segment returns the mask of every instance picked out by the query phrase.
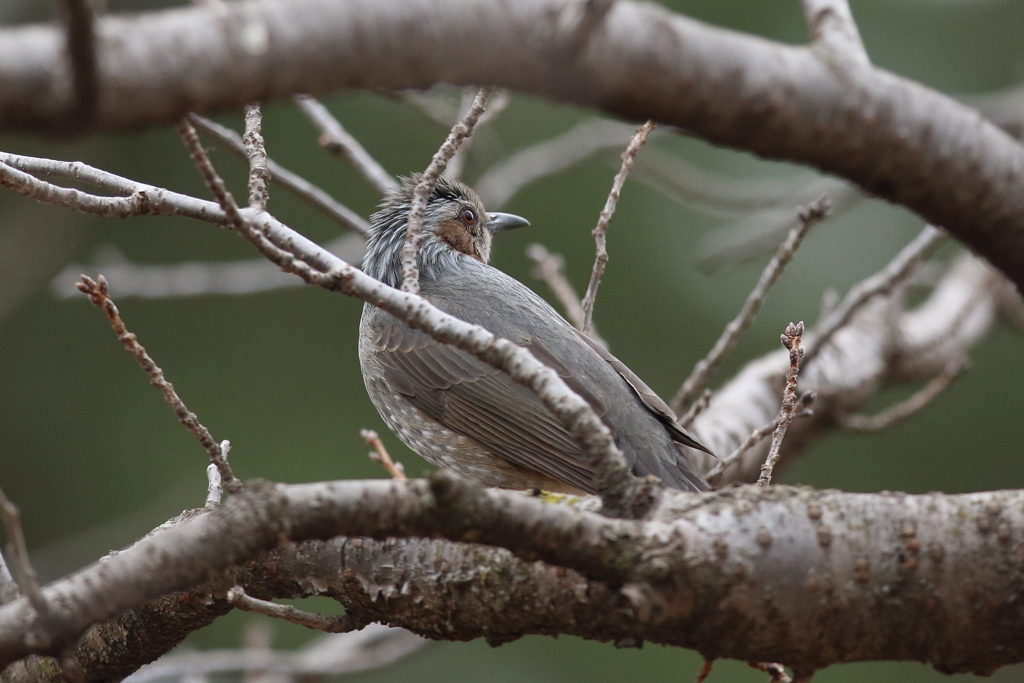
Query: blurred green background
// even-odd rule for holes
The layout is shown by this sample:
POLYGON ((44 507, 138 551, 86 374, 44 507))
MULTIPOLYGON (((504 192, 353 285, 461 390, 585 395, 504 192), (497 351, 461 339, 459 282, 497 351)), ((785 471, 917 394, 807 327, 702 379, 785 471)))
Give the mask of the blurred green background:
MULTIPOLYGON (((153 264, 254 258, 252 247, 225 231, 183 219, 147 218, 120 222, 81 216, 2 192, 0 199, 0 485, 20 507, 39 573, 51 580, 135 539, 182 509, 203 504, 206 456, 116 341, 104 317, 81 297, 59 299, 49 281, 69 263, 96 264, 115 250, 134 263, 153 264)), ((124 318, 215 438, 233 441, 232 462, 238 475, 290 482, 384 476, 359 437, 359 428, 375 428, 413 477, 429 468, 389 434, 365 395, 355 354, 360 301, 301 286, 257 295, 148 299, 119 297, 116 280, 111 288, 124 318)), ((705 239, 743 219, 708 216, 671 200, 635 178, 627 183, 608 237, 611 259, 598 302, 596 322, 615 353, 663 395, 670 395, 734 314, 767 260, 767 254, 707 276, 699 270, 705 239)), ((1019 334, 1002 323, 978 348, 971 371, 928 409, 892 429, 869 437, 834 433, 781 472, 777 481, 860 491, 890 490, 959 492, 1024 486, 1024 457, 1014 436, 1024 401, 1024 345, 1019 334)), ((948 93, 967 95, 1011 86, 1024 79, 1024 4, 1018 0, 855 0, 852 7, 874 63, 948 93)), ((494 681, 691 680, 701 666, 697 654, 649 645, 639 652, 575 639, 532 637, 494 650, 482 642, 434 645, 397 666, 360 675, 357 680, 494 681)), ((881 266, 922 227, 919 218, 881 202, 867 200, 815 229, 766 304, 757 322, 713 383, 720 384, 747 360, 777 347, 778 333, 789 320, 815 320, 824 289, 844 289, 881 266)), ((618 163, 616 149, 529 185, 502 209, 528 217, 534 226, 500 238, 494 264, 548 295, 531 275, 524 247, 537 241, 566 256, 571 281, 582 292, 592 263, 592 229, 618 163)), ((165 127, 71 141, 0 134, 0 150, 87 162, 137 180, 200 196, 208 195, 173 129, 165 127)), ((423 168, 447 131, 404 103, 361 92, 342 92, 323 100, 390 172, 403 175, 423 168)), ((280 103, 266 107, 265 137, 272 158, 319 184, 365 217, 379 199, 352 170, 316 147, 316 131, 290 105, 280 103)), ((595 113, 515 95, 509 108, 475 143, 465 177, 469 181, 511 152, 565 130, 595 113)), ((664 4, 702 20, 794 44, 807 35, 797 0, 679 0, 664 4)), ((662 136, 650 144, 723 176, 811 179, 810 172, 677 136, 662 136)), ((950 680, 920 664, 874 663, 834 667, 818 674, 816 682, 950 680)), ((285 222, 320 242, 338 236, 337 227, 278 188, 269 206, 285 222)), ((252 615, 236 613, 188 639, 194 648, 237 646, 252 615)), ((0 22, 49 19, 52 10, 28 1, 7 0, 0 8, 0 22)), ((719 662, 710 681, 764 681, 766 677, 740 663, 719 662)), ((238 196, 245 196, 241 162, 219 150, 214 159, 238 196)), ((309 636, 304 630, 274 622, 275 645, 294 646, 309 636)), ((874 403, 879 408, 914 389, 890 389, 874 403)), ((1020 680, 1024 666, 999 671, 992 681, 1020 680)), ((111 2, 114 12, 156 6, 152 3, 111 2)), ((240 130, 240 111, 217 118, 240 130)), ((88 264, 84 271, 94 276, 104 268, 88 264)))

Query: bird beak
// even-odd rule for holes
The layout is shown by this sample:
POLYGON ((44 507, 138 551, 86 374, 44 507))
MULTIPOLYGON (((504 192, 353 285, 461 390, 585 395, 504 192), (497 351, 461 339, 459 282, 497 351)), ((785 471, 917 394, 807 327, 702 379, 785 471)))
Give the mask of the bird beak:
POLYGON ((492 233, 495 233, 526 226, 530 225, 529 221, 521 217, 512 214, 495 212, 493 213, 488 213, 488 220, 485 227, 492 233))

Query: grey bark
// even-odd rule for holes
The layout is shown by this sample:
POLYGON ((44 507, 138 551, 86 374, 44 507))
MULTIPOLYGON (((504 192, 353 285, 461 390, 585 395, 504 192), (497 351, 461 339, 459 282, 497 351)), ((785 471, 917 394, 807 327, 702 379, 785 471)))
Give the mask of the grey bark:
MULTIPOLYGON (((909 207, 984 255, 1022 288, 1024 272, 1024 148, 974 110, 928 88, 853 59, 833 59, 834 51, 790 46, 705 25, 650 4, 617 2, 601 14, 599 2, 548 0, 499 3, 484 0, 382 2, 378 0, 273 0, 105 18, 97 24, 99 72, 95 128, 111 130, 174 120, 189 111, 212 111, 301 92, 320 93, 343 87, 378 88, 424 87, 439 82, 497 85, 558 100, 597 107, 621 117, 675 125, 710 140, 776 158, 805 163, 852 180, 869 192, 909 207)), ((33 26, 0 31, 0 128, 54 129, 73 106, 73 77, 64 53, 64 34, 57 27, 33 26)))
MULTIPOLYGON (((960 495, 856 494, 785 487, 740 487, 703 495, 668 492, 653 515, 643 522, 618 520, 530 498, 520 493, 482 489, 452 475, 439 474, 429 482, 350 482, 252 487, 214 512, 184 521, 43 590, 55 608, 48 619, 40 619, 23 598, 0 609, 0 662, 7 664, 30 653, 49 654, 81 635, 93 620, 110 618, 126 607, 154 608, 147 600, 174 590, 200 590, 200 621, 223 611, 223 592, 237 579, 261 597, 309 594, 311 586, 338 599, 358 616, 405 627, 429 637, 456 640, 483 637, 498 643, 532 633, 571 633, 601 640, 648 641, 697 649, 706 657, 781 661, 805 673, 833 663, 877 659, 909 659, 928 662, 944 671, 987 673, 1002 665, 1024 660, 1024 613, 1019 604, 1024 575, 1019 551, 1024 541, 1024 492, 1005 491, 960 495), (284 547, 269 558, 231 568, 289 540, 329 538, 339 534, 390 537, 436 535, 473 546, 423 540, 370 542, 351 539, 284 547), (203 583, 211 572, 228 576, 203 583)), ((124 642, 124 621, 91 630, 79 646, 107 637, 124 642)), ((184 598, 173 595, 160 599, 180 607, 184 598)))

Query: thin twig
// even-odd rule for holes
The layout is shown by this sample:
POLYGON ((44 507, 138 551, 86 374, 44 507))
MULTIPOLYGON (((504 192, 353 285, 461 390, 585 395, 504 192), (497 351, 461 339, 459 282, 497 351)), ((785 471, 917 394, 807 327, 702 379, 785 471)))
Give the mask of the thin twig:
MULTIPOLYGON (((828 50, 831 58, 838 57, 860 66, 870 66, 870 61, 852 14, 847 0, 802 0, 805 17, 814 45, 828 50)), ((831 59, 829 63, 834 64, 835 60, 831 59)))
POLYGON ((91 125, 97 113, 99 85, 95 28, 95 14, 88 0, 62 0, 67 17, 67 47, 70 60, 73 83, 73 104, 66 117, 72 128, 85 128, 91 125))
POLYGON ((700 396, 690 405, 687 411, 678 421, 684 429, 689 427, 697 417, 701 413, 709 406, 713 393, 710 389, 704 389, 700 396))
MULTIPOLYGON (((705 477, 708 482, 714 484, 722 474, 748 451, 777 429, 781 421, 780 415, 761 427, 754 430, 733 452, 717 461, 714 467, 706 473, 705 477)), ((813 410, 810 406, 816 396, 815 392, 806 392, 799 397, 794 418, 808 417, 813 415, 813 410)))
POLYGON ((393 479, 402 480, 407 479, 402 463, 394 462, 391 458, 378 434, 372 430, 364 429, 360 431, 360 435, 373 450, 369 455, 370 459, 380 463, 393 479))
POLYGON ((8 499, 5 493, 0 488, 0 516, 8 538, 7 551, 12 563, 17 584, 21 592, 27 596, 34 609, 41 615, 46 615, 50 612, 49 606, 42 594, 36 573, 30 561, 18 507, 8 499))
POLYGON ((216 465, 212 464, 207 466, 208 489, 205 505, 206 509, 213 509, 219 507, 222 499, 222 479, 216 465))
MULTIPOLYGON (((347 229, 366 235, 369 229, 368 222, 346 206, 337 201, 321 188, 311 183, 297 174, 283 167, 268 156, 267 164, 272 180, 321 211, 326 215, 347 229)), ((247 158, 245 146, 241 137, 237 132, 192 112, 188 117, 195 127, 224 145, 231 152, 243 158, 247 158)))
MULTIPOLYGON (((204 505, 208 509, 219 507, 222 498, 223 486, 222 477, 216 464, 211 463, 207 468, 208 486, 207 498, 204 505)), ((225 462, 227 461, 231 446, 229 439, 220 442, 220 451, 225 462)))
POLYGON ((195 130, 188 119, 182 119, 175 125, 195 164, 203 176, 207 186, 211 191, 227 217, 230 226, 241 231, 249 224, 242 216, 238 205, 230 191, 211 163, 207 152, 201 143, 195 130))
POLYGON ((96 281, 82 274, 81 281, 77 286, 80 291, 88 296, 91 302, 106 314, 119 340, 137 360, 149 377, 152 384, 162 391, 164 398, 174 411, 180 421, 199 441, 209 455, 211 462, 217 466, 223 480, 224 489, 231 493, 242 490, 242 484, 233 474, 224 452, 205 427, 199 421, 196 415, 190 411, 176 393, 171 383, 167 381, 161 368, 157 365, 138 341, 136 335, 128 331, 120 316, 116 306, 110 297, 107 281, 101 274, 96 281))
POLYGON ((813 331, 803 360, 805 364, 811 362, 836 332, 847 324, 854 314, 873 297, 890 292, 898 285, 906 281, 917 268, 945 243, 947 236, 944 232, 931 226, 926 226, 915 239, 908 244, 880 271, 860 282, 851 289, 843 300, 813 331))
POLYGON ((636 155, 639 150, 646 142, 648 134, 656 127, 655 121, 649 120, 638 128, 621 156, 622 163, 616 175, 597 224, 591 233, 596 243, 596 256, 590 280, 582 303, 584 324, 582 330, 586 334, 590 335, 593 329, 592 319, 598 288, 608 260, 606 245, 607 228, 615 211, 622 188, 628 175, 633 168, 636 155))
POLYGON ((869 432, 882 430, 922 409, 938 396, 970 366, 967 357, 959 356, 951 359, 942 373, 932 379, 920 390, 905 400, 889 407, 874 415, 853 414, 837 415, 837 422, 848 431, 869 432))
POLYGON ((319 144, 328 151, 343 158, 370 183, 378 193, 385 194, 399 185, 397 180, 360 144, 358 140, 346 131, 342 125, 321 102, 308 95, 300 94, 292 97, 299 109, 320 131, 319 144))
MULTIPOLYGON (((476 132, 495 120, 510 102, 510 96, 506 90, 496 90, 492 95, 486 110, 481 116, 476 126, 476 132)), ((446 178, 457 179, 461 177, 473 140, 472 136, 461 145, 447 165, 442 175, 446 178)), ((464 105, 460 108, 460 112, 467 109, 472 104, 473 90, 467 89, 463 91, 464 105)))
POLYGON ((367 622, 356 618, 350 614, 335 616, 317 614, 298 609, 289 605, 283 605, 251 597, 239 586, 235 586, 227 591, 227 600, 235 606, 243 610, 254 612, 277 618, 312 629, 332 633, 345 633, 363 628, 367 622))
POLYGON ((712 373, 716 370, 727 353, 735 346, 739 339, 751 326, 770 289, 781 275, 811 228, 831 212, 831 202, 828 196, 823 196, 798 210, 799 224, 792 229, 762 273, 760 278, 734 319, 728 323, 709 353, 695 365, 690 375, 684 382, 672 401, 671 406, 677 412, 686 409, 704 388, 712 373))
POLYGON ((259 104, 250 104, 245 107, 245 132, 243 136, 243 142, 250 167, 249 178, 249 207, 260 212, 266 210, 269 194, 268 186, 271 178, 265 145, 262 133, 262 112, 259 104))
POLYGON ((124 218, 142 215, 184 216, 217 225, 230 225, 230 221, 217 204, 124 178, 79 162, 57 161, 0 152, 0 184, 40 202, 53 204, 84 213, 111 218, 124 218), (119 196, 100 196, 41 180, 32 174, 41 175, 90 184, 113 193, 119 196))
POLYGON ((786 374, 786 381, 778 425, 774 431, 768 456, 761 468, 761 472, 757 484, 762 487, 769 485, 774 468, 780 457, 780 448, 786 432, 794 417, 794 408, 797 402, 796 393, 800 361, 804 354, 804 347, 800 344, 804 329, 804 322, 794 324, 790 322, 781 338, 782 344, 789 351, 790 367, 786 374))
POLYGON ((423 239, 422 231, 424 218, 429 196, 433 190, 437 180, 462 142, 472 134, 474 128, 485 108, 493 88, 481 88, 468 112, 462 120, 454 126, 449 135, 418 180, 414 190, 409 212, 406 241, 402 253, 403 291, 414 294, 419 294, 419 282, 418 255, 423 239))

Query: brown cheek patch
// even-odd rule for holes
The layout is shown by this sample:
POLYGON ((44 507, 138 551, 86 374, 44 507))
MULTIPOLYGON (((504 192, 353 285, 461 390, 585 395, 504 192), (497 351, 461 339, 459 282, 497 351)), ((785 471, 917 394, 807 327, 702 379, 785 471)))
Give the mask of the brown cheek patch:
POLYGON ((477 252, 470 233, 466 227, 455 221, 446 221, 441 223, 435 232, 436 236, 448 244, 456 250, 478 260, 482 260, 477 252))

